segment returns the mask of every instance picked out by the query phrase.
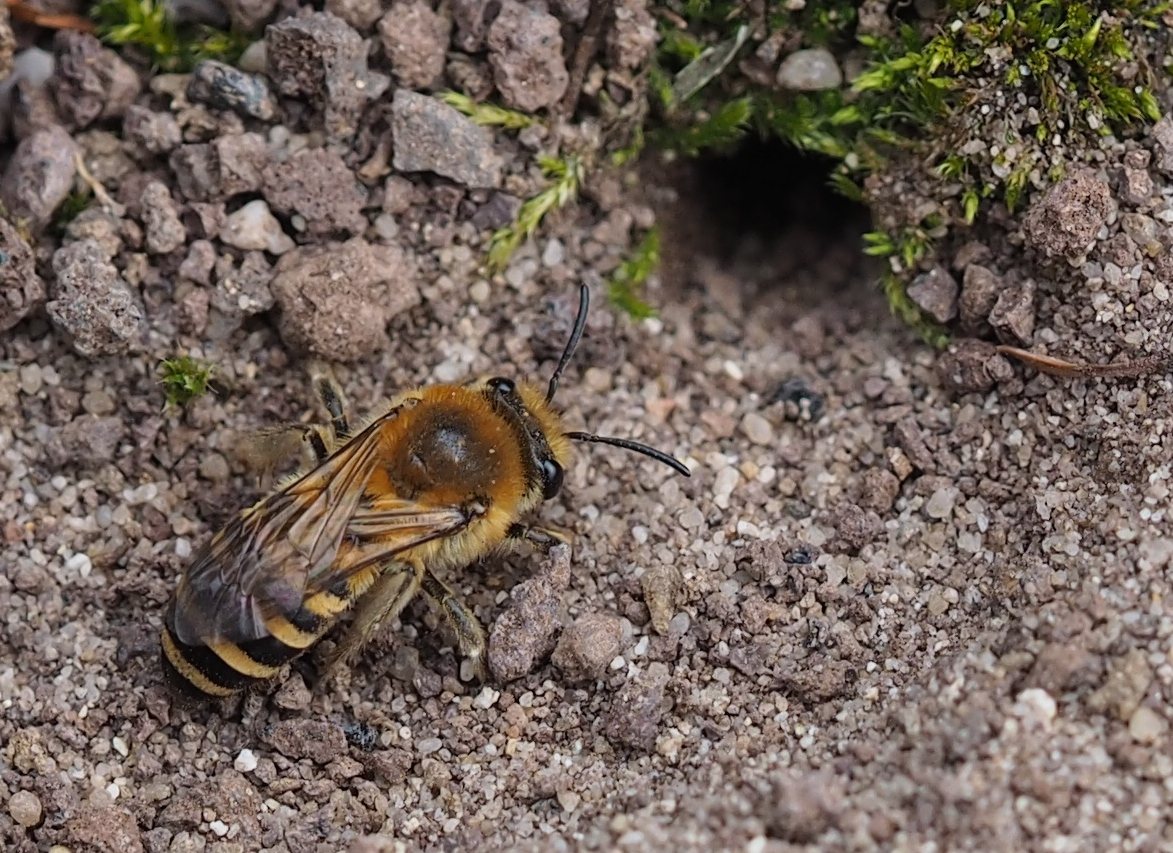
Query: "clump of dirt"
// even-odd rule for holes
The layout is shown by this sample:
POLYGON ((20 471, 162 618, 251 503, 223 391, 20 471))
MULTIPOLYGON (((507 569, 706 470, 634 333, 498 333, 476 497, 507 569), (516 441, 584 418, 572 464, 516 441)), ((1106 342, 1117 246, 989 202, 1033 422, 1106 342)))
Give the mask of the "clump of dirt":
MULTIPOLYGON (((793 217, 748 228, 695 182, 649 168, 638 192, 613 177, 593 177, 584 203, 549 219, 496 276, 483 270, 489 240, 543 184, 533 154, 556 141, 591 139, 592 123, 488 130, 423 91, 428 74, 519 104, 559 102, 576 75, 553 36, 576 41, 589 21, 584 4, 498 5, 471 0, 442 7, 329 2, 324 12, 268 2, 228 4, 234 20, 263 22, 266 70, 126 77, 123 58, 76 35, 51 42, 56 68, 42 86, 22 80, 1 158, 0 197, 22 225, 0 225, 0 567, 0 836, 5 850, 141 851, 626 850, 1108 849, 1168 846, 1170 653, 1169 376, 1040 374, 987 341, 968 340, 937 356, 890 316, 849 228, 807 217, 817 199, 791 204, 793 217), (297 672, 247 699, 192 710, 172 703, 157 663, 161 611, 191 553, 262 488, 237 458, 245 433, 282 422, 320 417, 304 361, 329 356, 357 415, 403 387, 488 373, 547 378, 570 332, 579 281, 591 287, 596 307, 558 398, 570 426, 644 441, 689 462, 692 478, 614 448, 582 445, 542 518, 576 533, 569 562, 492 556, 447 579, 490 632, 490 682, 466 680, 443 618, 418 600, 335 681, 309 688, 297 672), (636 322, 606 305, 606 280, 658 220, 666 269, 647 284, 660 316, 636 322), (214 392, 166 409, 156 367, 179 351, 215 364, 214 392), (386 21, 403 11, 435 41, 406 44, 386 21), (90 206, 70 221, 55 220, 66 198, 85 192, 90 206)), ((1173 329, 1166 128, 1160 126, 1042 198, 1004 244, 971 245, 916 292, 981 335, 1082 363, 1160 354, 1173 329)), ((624 2, 602 38, 597 67, 621 75, 647 47, 645 7, 624 2)))

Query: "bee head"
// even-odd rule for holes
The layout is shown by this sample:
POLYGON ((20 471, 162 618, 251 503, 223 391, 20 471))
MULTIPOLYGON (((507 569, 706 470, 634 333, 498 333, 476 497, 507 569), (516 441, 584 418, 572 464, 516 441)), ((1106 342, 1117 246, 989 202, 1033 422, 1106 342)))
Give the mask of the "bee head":
POLYGON ((563 483, 565 466, 569 460, 569 445, 558 424, 558 420, 544 400, 540 388, 529 383, 518 384, 510 378, 497 376, 489 378, 478 384, 496 398, 497 404, 510 411, 525 431, 527 445, 540 478, 543 500, 550 500, 558 494, 563 483))

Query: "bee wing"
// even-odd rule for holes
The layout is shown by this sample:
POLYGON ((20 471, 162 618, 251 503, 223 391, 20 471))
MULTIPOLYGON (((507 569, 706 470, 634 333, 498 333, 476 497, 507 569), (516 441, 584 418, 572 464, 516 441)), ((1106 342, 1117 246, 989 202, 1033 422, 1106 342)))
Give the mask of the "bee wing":
POLYGON ((280 613, 292 613, 304 599, 310 578, 338 579, 330 570, 348 533, 348 525, 363 499, 365 487, 376 462, 379 443, 374 439, 374 425, 308 474, 239 515, 200 552, 180 581, 176 596, 173 631, 182 643, 201 646, 220 641, 243 642, 269 636, 264 620, 280 613))
POLYGON ((378 443, 364 433, 309 474, 242 514, 212 540, 192 564, 178 587, 173 629, 180 641, 193 646, 225 641, 238 643, 269 636, 266 619, 294 612, 305 599, 377 563, 388 562, 409 549, 457 532, 467 525, 473 515, 459 506, 427 506, 397 497, 365 498, 365 488, 377 459, 378 443))
POLYGON ((410 500, 384 499, 375 505, 358 508, 348 527, 349 542, 343 548, 337 561, 320 574, 311 578, 305 593, 307 597, 374 564, 390 562, 403 553, 431 541, 453 535, 468 525, 473 515, 458 506, 425 506, 410 500))

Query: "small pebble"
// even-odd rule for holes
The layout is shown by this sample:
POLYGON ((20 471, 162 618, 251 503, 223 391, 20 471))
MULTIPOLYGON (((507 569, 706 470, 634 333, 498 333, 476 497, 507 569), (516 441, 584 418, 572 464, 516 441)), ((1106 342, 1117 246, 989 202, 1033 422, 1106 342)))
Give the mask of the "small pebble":
POLYGON ((25 828, 31 828, 36 826, 40 823, 43 816, 43 808, 40 800, 34 793, 27 791, 18 791, 11 796, 8 805, 9 813, 13 820, 25 828))
POLYGON ((949 488, 935 490, 925 505, 925 512, 930 518, 939 519, 948 519, 952 514, 956 497, 956 490, 949 488))
POLYGON ((19 371, 21 390, 26 394, 31 396, 37 393, 41 390, 43 383, 43 374, 40 365, 34 364, 28 364, 21 367, 19 371))
POLYGON ((1014 710, 1016 715, 1025 720, 1030 720, 1049 725, 1055 718, 1057 714, 1057 705, 1054 699, 1047 691, 1040 688, 1030 688, 1019 694, 1014 710))
POLYGON ((600 677, 605 671, 608 664, 620 651, 623 637, 623 623, 616 615, 588 613, 580 617, 561 634, 550 661, 561 671, 568 682, 577 683, 591 681, 600 677))
POLYGON ((238 772, 245 773, 251 772, 257 768, 258 764, 258 759, 251 749, 244 748, 238 755, 234 761, 234 767, 238 772))
POLYGON ((779 86, 785 89, 801 91, 815 91, 836 88, 843 82, 843 75, 833 54, 825 48, 814 48, 803 50, 798 50, 786 57, 778 71, 776 78, 779 86))
POLYGON ((289 251, 295 247, 294 241, 285 232, 265 201, 258 199, 248 203, 227 217, 219 235, 222 242, 239 249, 250 251, 266 251, 272 254, 279 255, 289 251))
POLYGON ((667 635, 670 631, 670 625, 677 612, 677 602, 682 584, 682 578, 679 568, 669 562, 649 567, 640 578, 640 583, 653 628, 661 635, 667 635))
POLYGON ((490 687, 484 686, 473 702, 474 707, 482 710, 486 710, 494 705, 500 697, 500 693, 490 687))
POLYGON ((1129 719, 1129 732, 1137 742, 1148 745, 1152 744, 1164 735, 1168 728, 1168 722, 1163 716, 1153 709, 1147 706, 1139 706, 1129 719))
POLYGON ((742 431, 751 442, 760 446, 768 446, 774 443, 773 427, 770 422, 764 417, 756 412, 749 412, 743 418, 741 424, 742 431))
POLYGON ((547 244, 542 255, 542 263, 545 268, 553 268, 562 264, 565 259, 565 249, 563 244, 560 240, 552 239, 547 244))

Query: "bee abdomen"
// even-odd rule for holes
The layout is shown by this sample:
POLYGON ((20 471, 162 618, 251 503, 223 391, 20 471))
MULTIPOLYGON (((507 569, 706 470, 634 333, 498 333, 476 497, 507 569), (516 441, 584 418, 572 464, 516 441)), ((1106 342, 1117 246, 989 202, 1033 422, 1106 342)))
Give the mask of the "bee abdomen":
POLYGON ((161 634, 162 662, 165 678, 180 694, 189 699, 202 700, 227 697, 239 692, 252 684, 272 678, 286 664, 300 656, 327 632, 337 618, 334 607, 344 610, 352 603, 352 599, 332 596, 331 607, 321 607, 316 596, 300 606, 296 612, 287 616, 276 616, 266 620, 269 636, 241 643, 221 642, 210 645, 189 645, 180 641, 173 628, 173 609, 169 614, 161 634))

